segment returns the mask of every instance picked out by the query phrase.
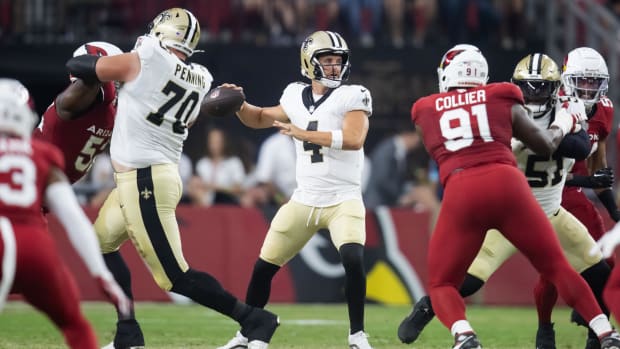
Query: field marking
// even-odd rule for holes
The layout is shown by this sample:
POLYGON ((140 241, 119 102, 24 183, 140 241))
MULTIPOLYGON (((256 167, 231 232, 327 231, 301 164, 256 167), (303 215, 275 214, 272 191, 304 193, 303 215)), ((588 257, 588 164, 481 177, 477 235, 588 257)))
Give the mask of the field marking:
POLYGON ((306 326, 304 325, 336 325, 345 324, 348 322, 341 320, 337 320, 315 319, 297 319, 295 320, 285 320, 281 322, 287 324, 306 326))

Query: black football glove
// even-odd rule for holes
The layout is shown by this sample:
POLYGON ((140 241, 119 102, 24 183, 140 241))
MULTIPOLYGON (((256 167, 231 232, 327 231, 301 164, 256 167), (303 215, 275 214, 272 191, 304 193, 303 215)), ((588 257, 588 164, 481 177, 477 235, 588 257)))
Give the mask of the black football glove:
POLYGON ((594 173, 591 177, 592 182, 594 186, 591 188, 608 188, 612 186, 615 180, 614 175, 613 169, 608 167, 609 168, 603 168, 596 171, 594 173))

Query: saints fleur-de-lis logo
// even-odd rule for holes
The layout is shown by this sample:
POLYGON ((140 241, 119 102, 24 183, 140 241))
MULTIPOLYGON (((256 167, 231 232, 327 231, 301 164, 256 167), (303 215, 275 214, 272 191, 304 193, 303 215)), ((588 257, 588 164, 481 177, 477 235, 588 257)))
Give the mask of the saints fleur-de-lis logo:
POLYGON ((142 197, 146 200, 147 200, 151 197, 153 193, 149 189, 145 187, 140 193, 142 197))
POLYGON ((313 43, 313 39, 312 37, 308 37, 307 40, 306 38, 302 44, 302 50, 305 52, 307 52, 309 46, 313 43))

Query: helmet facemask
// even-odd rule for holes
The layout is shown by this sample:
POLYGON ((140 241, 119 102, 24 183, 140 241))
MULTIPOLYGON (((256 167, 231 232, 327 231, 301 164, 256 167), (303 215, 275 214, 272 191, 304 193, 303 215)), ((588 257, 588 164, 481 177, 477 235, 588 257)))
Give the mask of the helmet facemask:
POLYGON ((560 75, 559 68, 553 59, 546 55, 541 53, 534 53, 525 57, 519 61, 514 70, 511 82, 519 87, 523 95, 525 104, 532 113, 535 119, 544 115, 552 107, 556 93, 560 83, 560 75))
POLYGON ((342 82, 347 80, 350 72, 349 50, 347 44, 342 37, 338 33, 327 31, 317 31, 305 39, 301 46, 301 72, 303 76, 316 81, 329 88, 337 88, 342 82), (321 65, 319 59, 327 55, 333 55, 342 57, 340 62, 321 65), (327 73, 334 71, 331 69, 325 69, 334 65, 339 66, 340 72, 336 75, 327 73))
POLYGON ((566 87, 571 90, 573 95, 583 101, 587 110, 590 110, 594 104, 598 103, 601 97, 607 94, 608 86, 609 76, 594 75, 590 76, 565 75, 563 78, 563 82, 566 87))
POLYGON ((315 80, 316 80, 328 88, 336 88, 340 86, 342 82, 347 80, 350 72, 350 65, 348 59, 348 52, 323 51, 316 54, 311 60, 314 70, 315 80), (320 58, 328 55, 341 56, 341 63, 321 64, 320 62, 320 58), (326 68, 330 68, 332 72, 339 70, 339 74, 330 74, 326 73, 326 68))
POLYGON ((563 88, 565 93, 578 98, 583 101, 587 111, 589 112, 602 96, 606 95, 608 89, 609 73, 605 60, 599 52, 589 47, 580 47, 569 52, 565 59, 563 68, 562 79, 563 88))

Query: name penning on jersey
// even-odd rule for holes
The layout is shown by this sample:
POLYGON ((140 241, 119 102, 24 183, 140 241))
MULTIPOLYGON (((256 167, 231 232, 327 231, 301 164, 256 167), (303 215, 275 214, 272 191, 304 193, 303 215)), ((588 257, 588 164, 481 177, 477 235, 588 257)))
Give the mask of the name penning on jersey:
POLYGON ((481 89, 465 93, 461 93, 455 94, 450 95, 436 99, 435 104, 436 110, 439 111, 446 109, 450 109, 458 107, 465 105, 481 103, 486 102, 486 91, 481 89))
POLYGON ((204 89, 206 86, 204 79, 204 75, 193 72, 189 68, 185 67, 180 64, 176 64, 174 75, 179 78, 191 84, 204 89))

